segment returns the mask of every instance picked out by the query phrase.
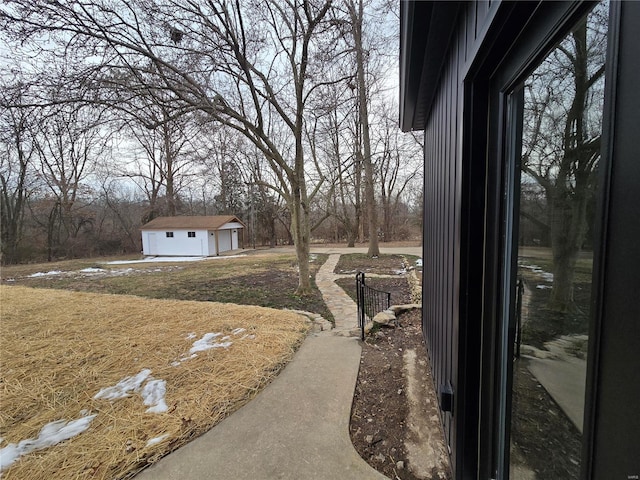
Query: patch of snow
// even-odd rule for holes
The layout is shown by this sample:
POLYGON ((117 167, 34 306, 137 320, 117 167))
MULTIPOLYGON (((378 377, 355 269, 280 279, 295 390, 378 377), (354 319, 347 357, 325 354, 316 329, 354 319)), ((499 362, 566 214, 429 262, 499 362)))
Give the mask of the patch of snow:
POLYGON ((14 443, 8 445, 0 450, 0 472, 4 470, 10 466, 23 455, 52 446, 69 439, 83 432, 88 429, 92 421, 97 415, 86 415, 78 419, 69 421, 63 420, 58 420, 47 424, 41 429, 37 438, 23 440, 16 444, 14 443))
POLYGON ((187 334, 185 338, 187 339, 191 339, 196 338, 196 336, 195 332, 189 332, 191 333, 187 334))
POLYGON ((119 382, 114 386, 103 388, 92 398, 96 399, 104 399, 113 400, 128 397, 131 391, 139 391, 140 387, 147 379, 151 373, 151 369, 144 369, 136 375, 131 377, 126 377, 119 382))
POLYGON ((124 378, 114 386, 101 389, 94 397, 94 399, 101 399, 114 400, 129 397, 131 392, 139 392, 143 399, 144 405, 151 407, 146 410, 150 413, 159 413, 166 412, 168 408, 165 401, 166 387, 166 381, 154 379, 150 377, 151 369, 144 369, 136 375, 124 378))
POLYGON ((166 380, 149 380, 144 386, 141 393, 144 405, 151 407, 145 411, 149 413, 165 413, 168 409, 165 401, 166 389, 166 380))
POLYGON ((256 336, 254 335, 245 335, 239 340, 242 340, 246 338, 250 339, 252 340, 256 338, 256 336))
POLYGON ((526 265, 520 264, 521 267, 531 270, 532 272, 537 274, 541 276, 544 280, 551 282, 553 282, 554 276, 553 274, 545 271, 540 267, 537 265, 526 265))
POLYGON ((181 361, 173 361, 170 365, 174 367, 176 367, 180 365, 181 363, 181 361))
POLYGON ((194 358, 198 356, 196 353, 193 354, 187 357, 184 357, 180 358, 180 362, 183 362, 190 359, 194 358))
POLYGON ((165 434, 151 439, 147 441, 146 447, 149 447, 157 444, 169 437, 169 434, 165 434))
POLYGON ((106 272, 106 270, 101 268, 93 267, 88 267, 90 268, 81 269, 80 272, 83 273, 99 273, 106 272))
POLYGON ((38 272, 27 276, 27 278, 35 278, 40 277, 55 276, 60 275, 64 272, 58 270, 54 270, 45 273, 43 272, 38 272))
POLYGON ((247 330, 244 328, 237 328, 232 331, 233 336, 234 335, 239 335, 239 334, 244 332, 247 330))
POLYGON ((131 273, 137 271, 132 268, 126 268, 124 269, 117 269, 111 270, 111 274, 114 275, 127 275, 131 273))
MULTIPOLYGON (((220 333, 206 333, 201 339, 194 342, 192 347, 189 353, 193 354, 195 352, 208 350, 214 348, 228 348, 232 343, 231 341, 219 343, 215 339, 223 335, 220 333)), ((223 338, 224 341, 229 338, 228 336, 223 338)))
POLYGON ((553 287, 549 285, 545 285, 541 284, 536 286, 537 289, 550 289, 553 287))
POLYGON ((423 265, 423 260, 421 259, 419 259, 415 261, 415 266, 418 267, 422 267, 423 265))
POLYGON ((15 282, 15 279, 13 278, 8 278, 4 281, 9 282, 15 282))

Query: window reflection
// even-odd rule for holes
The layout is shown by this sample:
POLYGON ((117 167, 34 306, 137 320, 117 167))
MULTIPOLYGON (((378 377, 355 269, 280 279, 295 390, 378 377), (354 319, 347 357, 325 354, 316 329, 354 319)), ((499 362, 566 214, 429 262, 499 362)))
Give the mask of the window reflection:
POLYGON ((520 355, 514 362, 511 434, 510 475, 512 479, 578 479, 580 469, 591 287, 592 281, 592 240, 602 123, 608 4, 600 3, 576 25, 525 81, 521 164, 518 261, 520 330, 516 336, 520 355))

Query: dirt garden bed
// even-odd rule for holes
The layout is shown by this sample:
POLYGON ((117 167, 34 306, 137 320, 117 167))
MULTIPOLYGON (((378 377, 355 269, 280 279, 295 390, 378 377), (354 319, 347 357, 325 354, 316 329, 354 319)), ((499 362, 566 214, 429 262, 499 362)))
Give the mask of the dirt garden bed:
MULTIPOLYGON (((430 479, 450 479, 451 476, 429 364, 421 327, 421 310, 417 309, 399 314, 397 328, 382 328, 368 337, 363 345, 360 368, 355 391, 350 424, 351 439, 357 451, 371 466, 390 478, 405 480, 430 479)), ((377 289, 391 292, 391 305, 412 304, 415 300, 407 274, 396 277, 367 276, 367 284, 377 289)), ((373 266, 376 274, 389 275, 401 257, 385 255, 380 257, 381 263, 373 266)), ((350 254, 341 268, 348 269, 354 266, 361 271, 367 271, 367 259, 350 254)), ((342 278, 336 282, 355 300, 355 278, 342 278)))
POLYGON ((360 369, 356 386, 350 424, 351 439, 360 456, 373 467, 391 479, 413 480, 422 479, 450 479, 451 477, 430 370, 421 331, 419 309, 399 315, 397 328, 385 328, 368 338, 363 345, 360 369))

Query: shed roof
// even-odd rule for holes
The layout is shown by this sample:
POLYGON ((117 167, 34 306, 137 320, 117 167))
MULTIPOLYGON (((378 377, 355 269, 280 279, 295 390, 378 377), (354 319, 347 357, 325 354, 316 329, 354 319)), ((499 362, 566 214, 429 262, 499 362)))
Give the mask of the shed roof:
POLYGON ((163 217, 157 217, 141 227, 141 230, 155 230, 178 229, 197 229, 216 230, 228 223, 235 222, 242 224, 244 226, 243 222, 233 215, 226 215, 222 216, 185 216, 163 217))

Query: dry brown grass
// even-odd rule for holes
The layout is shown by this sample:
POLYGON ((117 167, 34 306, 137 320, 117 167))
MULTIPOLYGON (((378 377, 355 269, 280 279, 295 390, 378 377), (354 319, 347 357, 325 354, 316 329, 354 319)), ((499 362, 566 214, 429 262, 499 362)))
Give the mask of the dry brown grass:
POLYGON ((0 447, 37 437, 41 428, 51 421, 79 419, 86 410, 97 415, 87 431, 60 444, 23 456, 2 474, 5 480, 16 479, 124 478, 204 432, 245 403, 267 384, 290 358, 308 330, 308 321, 294 313, 262 308, 203 302, 143 299, 135 297, 1 286, 0 385, 0 447), (145 368, 151 369, 153 378, 166 380, 168 413, 149 413, 139 394, 113 401, 92 398, 100 389, 114 385, 125 377, 135 375, 145 368), (188 354, 193 342, 209 332, 231 333, 235 328, 245 328, 255 339, 236 337, 230 347, 199 352, 197 357, 172 366, 173 362, 188 354), (147 448, 147 440, 168 434, 163 442, 147 448), (193 331, 197 338, 185 338, 193 331))

